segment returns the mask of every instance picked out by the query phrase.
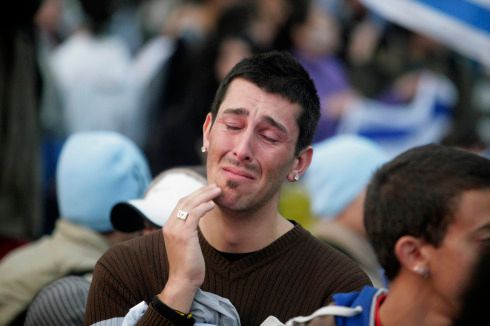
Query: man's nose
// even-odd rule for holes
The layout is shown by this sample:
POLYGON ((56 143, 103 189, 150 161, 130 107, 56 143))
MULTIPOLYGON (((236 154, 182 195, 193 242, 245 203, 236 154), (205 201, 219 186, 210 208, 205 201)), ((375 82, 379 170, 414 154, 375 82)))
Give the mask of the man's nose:
POLYGON ((254 140, 253 137, 253 133, 250 131, 246 130, 246 131, 242 133, 237 137, 234 150, 233 153, 236 158, 241 161, 251 161, 252 157, 253 149, 253 144, 254 140))

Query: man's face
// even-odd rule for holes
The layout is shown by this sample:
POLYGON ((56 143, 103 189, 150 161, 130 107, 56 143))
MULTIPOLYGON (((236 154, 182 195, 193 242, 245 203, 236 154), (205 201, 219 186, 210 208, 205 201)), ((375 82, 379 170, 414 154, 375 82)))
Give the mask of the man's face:
POLYGON ((294 156, 295 147, 299 133, 297 118, 301 111, 299 106, 276 94, 267 93, 252 83, 241 78, 237 78, 231 82, 226 95, 219 109, 214 124, 209 114, 204 125, 204 145, 208 148, 207 167, 208 182, 217 184, 223 191, 219 198, 215 200, 217 204, 225 208, 237 211, 247 211, 259 209, 267 204, 277 205, 280 187, 282 183, 298 164, 298 158, 294 156))
POLYGON ((461 296, 464 292, 472 273, 472 269, 476 261, 483 249, 488 250, 488 246, 490 239, 490 189, 477 191, 469 191, 464 193, 461 198, 455 216, 454 222, 449 226, 441 246, 437 248, 432 248, 430 264, 431 278, 433 279, 434 289, 443 300, 445 308, 450 308, 446 313, 450 315, 457 313, 461 303, 461 296))

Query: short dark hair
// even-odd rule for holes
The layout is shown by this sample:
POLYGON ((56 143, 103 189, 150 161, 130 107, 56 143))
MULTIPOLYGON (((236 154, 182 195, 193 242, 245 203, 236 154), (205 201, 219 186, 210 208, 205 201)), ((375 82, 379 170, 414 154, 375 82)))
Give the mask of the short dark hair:
POLYGON ((316 89, 312 80, 305 70, 294 58, 290 53, 282 51, 274 51, 260 54, 244 59, 233 68, 222 81, 218 89, 211 108, 211 112, 215 120, 220 106, 223 101, 231 82, 236 78, 242 78, 254 84, 267 92, 280 95, 293 103, 299 104, 302 110, 298 118, 299 136, 296 144, 295 153, 297 154, 303 149, 310 145, 320 116, 320 107, 319 100, 316 89))
POLYGON ((364 224, 369 238, 376 252, 379 261, 385 270, 387 278, 391 280, 399 273, 400 264, 395 255, 394 248, 399 238, 405 235, 409 235, 420 238, 437 247, 441 244, 448 227, 452 223, 461 198, 464 192, 472 190, 490 189, 490 161, 482 156, 462 150, 442 145, 431 144, 411 149, 399 155, 379 168, 373 176, 368 186, 364 208, 364 224))

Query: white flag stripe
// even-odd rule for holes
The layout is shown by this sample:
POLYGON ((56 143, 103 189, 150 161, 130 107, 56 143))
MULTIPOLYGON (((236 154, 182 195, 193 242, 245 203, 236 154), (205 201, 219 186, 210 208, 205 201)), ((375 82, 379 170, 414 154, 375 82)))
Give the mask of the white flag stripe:
POLYGON ((389 1, 381 0, 363 0, 366 6, 378 12, 386 18, 407 28, 429 36, 440 42, 444 43, 451 48, 484 64, 490 67, 490 34, 466 24, 454 18, 416 1, 402 0, 393 0, 389 1))
POLYGON ((490 0, 468 0, 466 1, 481 5, 490 9, 490 0))

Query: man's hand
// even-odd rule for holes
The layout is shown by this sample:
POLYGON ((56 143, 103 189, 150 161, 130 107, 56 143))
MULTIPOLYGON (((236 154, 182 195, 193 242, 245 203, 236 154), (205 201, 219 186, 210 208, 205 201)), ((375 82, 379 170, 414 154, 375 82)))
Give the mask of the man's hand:
POLYGON ((198 224, 200 219, 208 212, 213 209, 215 205, 212 200, 221 194, 221 189, 213 184, 204 187, 181 199, 172 213, 167 222, 162 229, 166 249, 169 262, 169 278, 167 283, 162 291, 158 296, 161 301, 172 308, 184 312, 189 312, 195 294, 198 288, 202 285, 205 275, 205 264, 198 238, 198 224))

